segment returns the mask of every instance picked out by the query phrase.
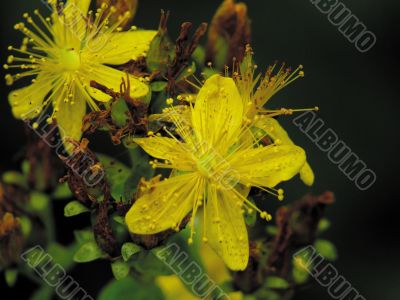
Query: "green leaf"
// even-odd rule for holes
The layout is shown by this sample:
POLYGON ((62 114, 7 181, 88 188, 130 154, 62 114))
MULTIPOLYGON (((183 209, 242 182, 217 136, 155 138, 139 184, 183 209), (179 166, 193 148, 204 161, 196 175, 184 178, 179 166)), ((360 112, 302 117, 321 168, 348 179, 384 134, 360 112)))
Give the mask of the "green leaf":
POLYGON ((38 212, 42 212, 46 210, 48 206, 49 202, 49 199, 47 195, 39 192, 32 192, 30 195, 30 208, 34 211, 38 212))
POLYGON ((193 60, 195 61, 197 65, 201 66, 205 65, 205 49, 200 44, 195 50, 192 55, 193 60))
POLYGON ((4 274, 6 283, 9 287, 13 287, 15 284, 17 280, 18 276, 18 270, 16 269, 7 269, 4 274))
POLYGON ((250 298, 245 297, 244 300, 262 299, 273 300, 280 300, 282 299, 278 293, 274 291, 266 289, 260 289, 256 294, 254 298, 253 299, 251 294, 250 297, 250 298))
POLYGON ((202 72, 203 75, 205 79, 207 79, 216 74, 218 74, 218 71, 215 70, 210 68, 204 68, 202 72))
POLYGON ((122 127, 126 126, 126 125, 129 121, 130 117, 131 118, 128 106, 124 98, 121 97, 114 102, 113 101, 111 112, 111 117, 114 124, 121 128, 122 127))
POLYGON ((325 231, 330 228, 331 224, 329 220, 325 218, 321 219, 318 225, 318 233, 321 233, 325 231))
POLYGON ((20 221, 22 232, 24 236, 24 237, 28 237, 31 232, 32 228, 32 224, 30 219, 29 218, 25 216, 21 216, 20 219, 20 221))
POLYGON ((69 202, 64 208, 64 216, 67 217, 75 216, 85 212, 89 212, 89 209, 86 207, 80 202, 76 200, 69 202))
POLYGON ((284 279, 279 277, 273 276, 268 276, 265 283, 265 287, 273 289, 285 289, 289 288, 289 283, 284 279))
POLYGON ((151 83, 151 87, 152 91, 156 92, 160 92, 164 90, 167 87, 168 83, 164 81, 156 81, 151 83))
POLYGON ((328 260, 333 261, 337 259, 337 251, 335 246, 330 241, 326 240, 318 239, 314 244, 314 246, 319 254, 323 255, 322 256, 328 260))
POLYGON ((47 249, 47 251, 51 256, 53 258, 54 262, 59 264, 65 269, 66 269, 72 266, 73 262, 73 251, 72 251, 68 248, 62 245, 55 242, 51 242, 53 243, 50 243, 47 249))
POLYGON ((30 170, 30 164, 28 160, 24 160, 21 165, 22 172, 26 179, 28 177, 30 170))
POLYGON ((64 184, 58 184, 52 194, 52 198, 55 199, 63 199, 68 198, 72 196, 72 193, 67 183, 62 183, 64 184))
POLYGON ((77 243, 82 245, 83 244, 87 242, 95 242, 94 234, 92 230, 88 229, 84 229, 82 230, 75 230, 74 233, 75 239, 77 242, 77 243))
POLYGON ((116 280, 120 280, 124 278, 129 275, 130 268, 128 264, 121 260, 114 261, 111 265, 112 272, 116 280))
POLYGON ((214 60, 215 64, 215 68, 218 70, 222 70, 224 67, 226 63, 227 56, 229 49, 229 44, 226 40, 226 39, 222 37, 218 37, 215 47, 215 58, 214 60))
POLYGON ((36 290, 32 296, 31 295, 30 300, 51 300, 54 292, 54 289, 48 286, 42 286, 40 289, 36 290))
POLYGON ((133 268, 144 276, 148 279, 163 275, 172 275, 173 271, 163 262, 156 256, 155 251, 160 248, 154 248, 150 251, 144 251, 146 250, 141 251, 130 260, 129 263, 133 268))
POLYGON ((126 225, 125 220, 126 219, 122 216, 118 215, 114 215, 113 218, 113 220, 117 223, 121 225, 125 225, 124 226, 126 225))
POLYGON ((124 191, 125 183, 128 179, 131 174, 130 169, 124 164, 106 155, 102 154, 98 154, 98 157, 104 167, 106 175, 107 182, 109 183, 112 197, 117 201, 121 201, 126 202, 124 191))
POLYGON ((174 46, 171 40, 168 35, 167 30, 160 28, 158 34, 154 38, 151 43, 147 54, 146 61, 148 69, 152 72, 155 71, 159 71, 162 77, 166 73, 169 61, 170 61, 174 54, 174 46))
POLYGON ((292 272, 293 280, 296 282, 294 283, 301 285, 308 281, 309 275, 309 274, 305 266, 307 263, 299 257, 297 259, 293 259, 293 268, 292 272))
POLYGON ((127 242, 122 245, 121 252, 122 256, 124 261, 128 261, 130 257, 137 253, 138 253, 142 250, 141 247, 131 242, 127 242))
MULTIPOLYGON (((244 215, 245 221, 248 226, 254 226, 256 222, 257 218, 257 212, 253 209, 250 210, 252 211, 246 210, 246 211, 244 215)), ((253 198, 249 197, 248 200, 254 204, 253 198)))
POLYGON ((274 236, 278 233, 278 228, 277 226, 269 225, 266 228, 266 232, 271 235, 274 236))
POLYGON ((6 171, 8 172, 4 172, 2 176, 3 182, 7 184, 13 184, 22 187, 26 188, 28 187, 26 179, 24 175, 18 172, 14 171, 6 171))
POLYGON ((151 179, 154 175, 155 171, 149 164, 149 156, 138 146, 135 144, 129 147, 132 168, 130 175, 128 179, 126 180, 124 188, 124 197, 126 201, 130 201, 133 197, 137 190, 137 187, 139 183, 141 178, 143 177, 147 180, 151 179))
POLYGON ((82 245, 75 254, 73 258, 75 262, 82 263, 89 262, 100 258, 104 255, 103 254, 101 250, 98 246, 96 242, 92 241, 91 242, 87 242, 82 245))
POLYGON ((112 281, 106 285, 104 289, 100 293, 98 300, 125 300, 129 299, 142 300, 161 300, 165 299, 163 294, 160 288, 153 284, 138 283, 136 280, 131 277, 126 277, 120 280, 116 280, 112 281))
POLYGON ((192 62, 192 65, 185 68, 179 75, 176 79, 176 82, 179 82, 194 74, 196 71, 196 66, 195 62, 192 62))

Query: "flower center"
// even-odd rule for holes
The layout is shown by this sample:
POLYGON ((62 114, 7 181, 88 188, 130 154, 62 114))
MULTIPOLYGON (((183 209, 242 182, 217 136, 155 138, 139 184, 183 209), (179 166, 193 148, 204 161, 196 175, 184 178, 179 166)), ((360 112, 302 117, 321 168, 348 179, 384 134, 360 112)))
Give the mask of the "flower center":
POLYGON ((80 68, 81 64, 81 60, 78 51, 74 50, 74 48, 69 48, 71 49, 62 49, 61 52, 60 58, 60 62, 65 70, 72 71, 78 70, 80 68))

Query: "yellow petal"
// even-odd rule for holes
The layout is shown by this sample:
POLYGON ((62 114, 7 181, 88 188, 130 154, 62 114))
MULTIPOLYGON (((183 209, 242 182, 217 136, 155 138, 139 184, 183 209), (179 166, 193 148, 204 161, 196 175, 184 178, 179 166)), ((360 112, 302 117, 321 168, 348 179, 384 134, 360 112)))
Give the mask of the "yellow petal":
MULTIPOLYGON (((279 139, 283 145, 295 145, 283 127, 279 123, 276 119, 272 118, 262 118, 254 125, 257 127, 265 131, 274 141, 279 139)), ((311 186, 313 183, 315 177, 313 171, 307 161, 303 167, 300 171, 300 178, 306 185, 311 186)))
POLYGON ((232 78, 228 78, 217 75, 212 75, 204 84, 200 90, 196 100, 195 108, 192 114, 193 124, 194 129, 200 141, 205 142, 207 146, 215 148, 226 149, 232 144, 232 140, 238 136, 242 124, 243 112, 243 107, 242 100, 235 84, 232 78))
POLYGON ((218 190, 213 186, 209 185, 208 190, 208 196, 205 209, 206 219, 206 228, 203 229, 210 245, 213 249, 224 261, 228 268, 236 271, 243 270, 247 267, 249 256, 249 245, 247 231, 241 209, 237 204, 240 199, 236 196, 232 190, 226 190, 222 189, 218 190))
POLYGON ((240 182, 244 184, 259 185, 269 187, 273 187, 279 183, 290 179, 298 173, 305 163, 306 158, 304 150, 302 148, 292 145, 287 145, 275 146, 271 145, 263 148, 257 148, 240 151, 232 155, 229 161, 230 166, 238 173, 240 182))
POLYGON ((135 60, 140 57, 146 55, 152 40, 157 33, 157 31, 149 30, 136 30, 134 31, 120 32, 100 35, 88 44, 84 50, 84 55, 92 55, 95 53, 97 62, 102 63, 116 65, 120 65, 126 63, 130 60, 135 60))
POLYGON ((193 160, 189 157, 187 148, 185 144, 171 138, 163 137, 151 137, 147 138, 137 138, 132 140, 139 145, 145 151, 150 155, 155 158, 167 160, 171 163, 171 167, 176 169, 189 171, 194 169, 194 164, 193 160))
POLYGON ((87 23, 86 19, 90 3, 90 0, 68 0, 63 10, 63 17, 60 17, 57 13, 53 13, 53 27, 55 40, 57 44, 70 47, 77 49, 81 48, 81 43, 84 39, 86 35, 87 29, 87 23))
POLYGON ((91 0, 68 0, 67 3, 66 7, 70 6, 74 6, 76 10, 81 16, 86 17, 86 16, 88 12, 91 0))
POLYGON ((173 228, 179 224, 182 220, 191 210, 200 190, 202 194, 204 187, 199 186, 199 178, 197 174, 191 173, 182 175, 176 176, 152 185, 149 192, 140 197, 133 205, 127 213, 125 218, 129 231, 136 234, 155 234, 173 228))
POLYGON ((300 177, 301 179, 306 185, 311 186, 313 185, 315 178, 314 172, 313 171, 309 164, 306 162, 300 171, 300 177))
MULTIPOLYGON (((120 92, 120 86, 122 82, 122 77, 126 81, 127 77, 126 73, 104 65, 96 64, 90 68, 82 71, 87 81, 86 83, 89 94, 94 98, 99 101, 106 102, 112 98, 110 96, 94 88, 90 87, 90 80, 94 80, 99 83, 111 89, 115 92, 120 92)), ((149 91, 149 86, 142 82, 136 77, 129 75, 130 87, 130 96, 133 98, 140 98, 146 96, 149 91)))
POLYGON ((48 76, 40 74, 36 79, 36 82, 28 86, 11 92, 8 97, 9 102, 12 108, 12 112, 15 118, 24 119, 31 119, 37 116, 42 110, 42 104, 45 97, 49 93, 52 88, 52 82, 48 76))
POLYGON ((64 101, 64 97, 60 97, 56 100, 57 102, 56 108, 57 106, 58 111, 55 115, 56 119, 61 135, 62 139, 65 141, 66 138, 70 138, 77 141, 80 141, 82 134, 82 130, 81 132, 83 122, 82 121, 85 115, 86 111, 86 102, 84 97, 78 87, 74 86, 75 91, 74 94, 73 105, 71 102, 65 103, 64 101))

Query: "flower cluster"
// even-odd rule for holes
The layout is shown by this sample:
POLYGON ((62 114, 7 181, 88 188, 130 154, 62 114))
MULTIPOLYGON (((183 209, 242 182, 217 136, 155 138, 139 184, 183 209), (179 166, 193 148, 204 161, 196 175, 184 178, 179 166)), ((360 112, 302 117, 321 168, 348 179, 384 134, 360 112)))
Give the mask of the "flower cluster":
MULTIPOLYGON (((48 0, 53 12, 47 19, 36 9, 34 17, 24 13, 25 22, 17 23, 14 27, 25 35, 21 47, 8 46, 15 53, 9 56, 3 68, 16 71, 6 75, 6 83, 11 85, 19 79, 30 78, 32 82, 10 93, 9 100, 15 118, 33 120, 33 129, 45 117, 48 123, 57 124, 63 139, 78 145, 82 137, 83 120, 93 121, 93 128, 112 128, 119 133, 117 140, 124 139, 125 135, 155 160, 149 161, 153 169, 167 169, 167 177, 156 176, 148 181, 142 181, 137 192, 130 200, 124 220, 129 232, 135 235, 153 235, 172 230, 179 231, 186 225, 190 229, 188 243, 192 244, 198 236, 217 253, 231 270, 244 270, 249 264, 249 239, 244 215, 255 213, 268 222, 273 216, 258 207, 249 197, 251 189, 256 189, 283 200, 284 192, 277 184, 291 179, 298 174, 306 186, 314 183, 314 174, 306 159, 305 151, 294 143, 278 122, 276 117, 310 109, 269 109, 265 107, 273 95, 304 75, 301 65, 294 71, 284 66, 273 65, 263 74, 257 74, 251 47, 244 44, 241 59, 233 59, 233 66, 220 73, 208 67, 209 74, 201 80, 194 76, 196 64, 189 66, 188 62, 206 28, 204 24, 196 32, 189 46, 183 47, 191 25, 185 24, 178 40, 173 60, 172 42, 165 36, 167 15, 163 15, 159 33, 152 30, 140 30, 133 26, 124 32, 131 15, 129 11, 119 13, 116 7, 104 3, 95 11, 89 10, 90 0, 69 0, 66 4, 48 0), (155 132, 148 130, 146 138, 134 128, 139 125, 147 131, 147 124, 155 121, 169 123, 172 127, 160 126, 155 132), (162 112, 158 115, 150 104, 160 100, 152 99, 152 92, 161 92, 162 112), (190 92, 176 96, 174 90, 183 87, 190 92), (146 66, 146 55, 151 55, 151 61, 154 68, 146 66), (87 115, 87 107, 93 113, 87 115)), ((91 196, 92 205, 101 205, 102 217, 107 219, 108 202, 112 195, 118 205, 117 190, 111 186, 111 192, 99 200, 91 196)), ((246 28, 240 36, 250 34, 245 6, 239 6, 246 28)), ((105 251, 109 254, 115 252, 110 245, 105 251)), ((231 50, 235 49, 235 39, 231 39, 231 50)), ((112 235, 112 229, 98 231, 112 235)), ((104 180, 104 191, 108 191, 108 183, 104 180)), ((103 168, 98 162, 95 168, 103 168)), ((84 153, 81 148, 74 152, 84 153)), ((96 225, 108 223, 103 220, 96 225)), ((80 198, 88 196, 81 193, 80 198)), ((132 174, 139 177, 143 174, 132 174)))

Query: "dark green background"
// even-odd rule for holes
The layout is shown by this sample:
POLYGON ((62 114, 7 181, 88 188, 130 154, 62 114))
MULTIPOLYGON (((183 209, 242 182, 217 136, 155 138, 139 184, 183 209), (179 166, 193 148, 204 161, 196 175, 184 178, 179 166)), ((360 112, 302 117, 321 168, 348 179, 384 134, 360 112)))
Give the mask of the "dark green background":
MULTIPOLYGON (((397 123, 400 105, 397 94, 399 82, 397 53, 399 49, 395 43, 399 36, 399 24, 400 2, 393 0, 359 0, 343 1, 352 11, 377 37, 377 45, 368 53, 359 53, 324 16, 307 0, 247 0, 253 27, 253 46, 259 66, 264 67, 276 60, 285 61, 292 66, 305 65, 306 77, 276 96, 269 104, 273 107, 307 107, 318 105, 321 109, 319 115, 377 175, 377 183, 367 191, 361 191, 340 172, 316 146, 291 123, 291 117, 283 122, 296 142, 307 150, 309 160, 316 172, 316 184, 311 190, 316 193, 331 189, 336 195, 336 204, 326 212, 334 225, 325 236, 334 241, 339 251, 339 259, 335 264, 340 273, 344 276, 368 299, 400 299, 400 252, 397 196, 399 144, 397 123)), ((182 21, 192 21, 195 25, 209 21, 220 1, 142 0, 134 23, 140 27, 156 28, 161 7, 171 10, 170 33, 176 33, 182 21)), ((0 170, 13 167, 23 153, 24 134, 20 124, 12 118, 6 97, 8 90, 1 81, 1 108, 0 127, 1 147, 0 170)), ((15 0, 1 2, 0 40, 1 62, 7 58, 6 45, 19 43, 21 36, 12 30, 14 23, 20 20, 22 13, 42 6, 40 1, 15 0)), ((330 299, 325 289, 314 284, 313 288, 299 294, 295 299, 330 299)), ((289 186, 287 202, 298 198, 308 190, 299 183, 289 186)), ((93 277, 92 282, 86 284, 90 290, 96 291, 101 283, 93 277)))

